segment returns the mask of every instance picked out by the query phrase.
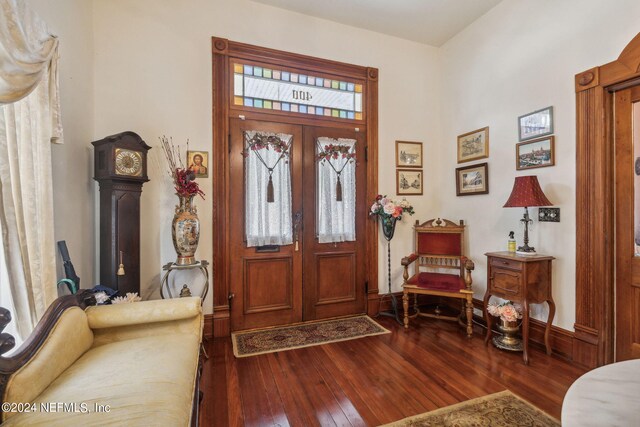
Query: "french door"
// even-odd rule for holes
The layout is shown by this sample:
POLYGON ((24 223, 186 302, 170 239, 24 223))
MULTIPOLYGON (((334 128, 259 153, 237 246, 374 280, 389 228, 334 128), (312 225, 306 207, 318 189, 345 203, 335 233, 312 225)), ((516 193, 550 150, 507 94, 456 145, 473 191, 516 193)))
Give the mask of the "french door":
POLYGON ((616 254, 616 266, 615 309, 616 327, 615 361, 640 358, 640 87, 628 88, 615 93, 615 140, 616 254))
POLYGON ((365 274, 366 166, 362 154, 366 139, 365 134, 352 129, 313 126, 231 118, 230 123, 230 217, 229 244, 230 252, 231 330, 238 330, 288 324, 303 321, 361 313, 365 311, 365 274), (321 161, 318 155, 323 152, 331 157, 321 161))

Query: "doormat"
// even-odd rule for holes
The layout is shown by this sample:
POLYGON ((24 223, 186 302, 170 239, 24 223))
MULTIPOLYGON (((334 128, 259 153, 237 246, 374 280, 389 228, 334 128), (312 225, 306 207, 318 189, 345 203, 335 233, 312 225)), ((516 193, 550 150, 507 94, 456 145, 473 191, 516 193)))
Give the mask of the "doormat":
POLYGON ((391 333, 366 315, 361 316, 305 323, 280 327, 232 333, 233 352, 235 356, 239 358, 324 344, 389 333, 391 333))
POLYGON ((409 427, 448 426, 465 427, 480 426, 495 427, 512 426, 545 427, 560 427, 560 422, 536 407, 520 398, 511 392, 508 390, 463 402, 388 424, 382 427, 409 427))

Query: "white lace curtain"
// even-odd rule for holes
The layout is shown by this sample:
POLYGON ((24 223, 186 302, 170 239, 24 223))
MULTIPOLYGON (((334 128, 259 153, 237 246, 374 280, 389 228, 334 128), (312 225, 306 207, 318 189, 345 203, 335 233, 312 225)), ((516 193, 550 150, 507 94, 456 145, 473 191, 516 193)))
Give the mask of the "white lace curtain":
POLYGON ((49 33, 44 23, 19 0, 1 0, 0 6, 0 224, 8 284, 3 279, 1 297, 10 298, 15 310, 13 314, 19 334, 23 339, 29 334, 52 301, 57 297, 52 190, 51 141, 62 142, 58 97, 57 66, 58 39, 49 33))
POLYGON ((270 137, 275 137, 290 148, 295 141, 292 141, 292 135, 252 131, 245 131, 245 227, 247 246, 286 245, 293 243, 291 196, 291 173, 288 154, 278 161, 282 153, 276 151, 269 145, 259 150, 252 150, 247 143, 257 137, 266 141, 270 137), (269 178, 269 170, 265 165, 269 167, 276 165, 271 176, 274 198, 273 202, 267 202, 269 178), (257 151, 262 158, 264 165, 258 157, 257 151))
MULTIPOLYGON (((356 190, 356 163, 339 156, 336 160, 332 158, 318 164, 318 207, 317 218, 319 243, 330 243, 356 240, 355 225, 356 190), (342 192, 342 201, 336 200, 338 176, 336 172, 341 170, 345 166, 340 175, 340 181, 342 192), (328 163, 332 164, 333 168, 328 163)), ((350 139, 334 139, 320 136, 317 141, 317 154, 328 144, 348 146, 352 153, 355 149, 356 140, 350 139)))

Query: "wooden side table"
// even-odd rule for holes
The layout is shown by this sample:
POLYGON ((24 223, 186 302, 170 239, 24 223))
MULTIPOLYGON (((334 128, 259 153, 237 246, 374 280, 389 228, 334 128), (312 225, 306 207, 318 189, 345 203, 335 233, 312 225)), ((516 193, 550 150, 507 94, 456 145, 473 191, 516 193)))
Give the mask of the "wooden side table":
POLYGON ((521 303, 523 307, 522 331, 523 337, 523 359, 525 364, 529 363, 528 350, 529 326, 529 303, 539 304, 546 301, 550 307, 544 337, 547 354, 551 354, 549 335, 555 312, 555 305, 552 295, 552 274, 551 261, 556 258, 551 256, 537 255, 520 256, 512 252, 492 252, 486 253, 488 266, 487 289, 483 301, 484 305, 483 310, 487 326, 487 332, 485 340, 485 345, 489 342, 492 332, 492 323, 493 317, 487 313, 487 305, 492 295, 508 300, 521 303))

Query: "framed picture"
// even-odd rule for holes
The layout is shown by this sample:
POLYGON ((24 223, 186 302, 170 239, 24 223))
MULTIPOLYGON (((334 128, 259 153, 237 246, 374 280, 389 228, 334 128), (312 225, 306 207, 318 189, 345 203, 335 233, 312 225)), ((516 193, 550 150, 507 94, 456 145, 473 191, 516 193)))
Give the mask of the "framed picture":
POLYGON ((516 144, 516 169, 520 170, 544 167, 555 165, 554 136, 550 136, 516 144))
POLYGON ((204 151, 187 151, 187 166, 191 168, 195 173, 197 178, 208 178, 208 152, 204 151))
POLYGON ((418 170, 396 169, 396 191, 397 195, 423 195, 423 170, 418 170))
POLYGON ((544 136, 553 134, 553 106, 548 107, 519 117, 518 118, 519 141, 523 141, 544 136))
POLYGON ((407 168, 423 168, 423 144, 420 142, 396 141, 396 167, 407 168))
POLYGON ((488 163, 483 163, 457 168, 456 169, 456 195, 459 196, 483 194, 487 194, 489 190, 488 163))
POLYGON ((488 157, 489 155, 489 127, 485 127, 480 129, 457 136, 457 162, 461 163, 488 157))

